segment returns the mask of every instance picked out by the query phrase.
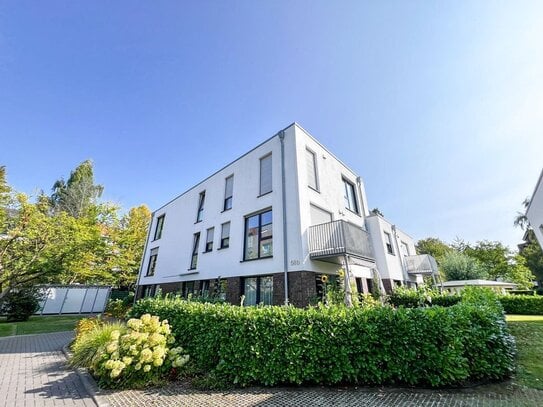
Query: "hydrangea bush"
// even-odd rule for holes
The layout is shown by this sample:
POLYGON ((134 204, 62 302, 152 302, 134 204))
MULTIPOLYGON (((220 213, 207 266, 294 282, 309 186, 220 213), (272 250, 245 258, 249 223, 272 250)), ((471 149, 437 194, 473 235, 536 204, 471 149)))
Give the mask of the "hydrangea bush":
POLYGON ((175 341, 167 320, 160 321, 159 317, 145 314, 138 318, 129 319, 124 329, 113 330, 109 336, 109 340, 100 354, 94 361, 91 370, 97 378, 102 386, 111 388, 126 387, 137 387, 153 383, 171 373, 173 369, 179 368, 186 364, 189 358, 181 347, 169 348, 175 341))

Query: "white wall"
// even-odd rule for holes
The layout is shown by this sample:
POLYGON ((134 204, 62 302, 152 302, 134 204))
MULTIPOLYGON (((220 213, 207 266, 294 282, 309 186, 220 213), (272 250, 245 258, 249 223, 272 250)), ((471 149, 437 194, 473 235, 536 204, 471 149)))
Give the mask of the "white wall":
MULTIPOLYGON (((366 218, 366 222, 374 250, 378 270, 382 279, 402 280, 406 280, 406 274, 403 269, 403 255, 401 251, 401 242, 407 243, 409 255, 416 255, 416 250, 414 240, 404 232, 397 228, 393 229, 393 225, 381 216, 376 215, 372 215, 366 218), (389 233, 391 237, 394 254, 389 254, 386 245, 384 231, 389 233)), ((413 276, 407 276, 410 281, 422 283, 422 276, 415 277, 413 276)))
MULTIPOLYGON (((333 220, 346 220, 365 229, 364 215, 368 213, 363 183, 357 189, 357 200, 360 214, 356 214, 345 208, 344 199, 344 189, 343 178, 347 179, 356 186, 359 177, 298 125, 295 126, 295 136, 296 160, 298 164, 297 183, 298 194, 297 199, 297 205, 299 209, 299 222, 296 226, 298 230, 289 229, 293 237, 289 243, 289 263, 294 263, 290 270, 302 270, 329 273, 334 273, 341 266, 321 261, 310 260, 309 253, 307 231, 312 224, 311 220, 310 207, 312 205, 331 213, 333 220), (308 175, 306 165, 306 152, 307 148, 315 154, 318 190, 313 189, 308 186, 308 175)), ((353 267, 353 274, 370 277, 370 270, 363 267, 353 267)), ((292 226, 289 221, 289 228, 292 226)))
MULTIPOLYGON (((139 279, 139 284, 163 284, 171 282, 210 279, 221 277, 275 273, 283 271, 282 221, 281 198, 281 154, 279 137, 273 137, 245 155, 156 211, 153 215, 153 221, 146 248, 139 279), (273 258, 243 262, 244 238, 244 216, 267 208, 273 208, 273 258), (259 197, 260 171, 260 158, 270 153, 272 151, 272 174, 273 192, 259 197), (225 179, 233 173, 234 177, 232 210, 222 212, 224 199, 225 179), (200 240, 197 270, 189 270, 192 252, 193 235, 200 231, 200 240), (231 221, 230 234, 230 246, 225 249, 217 250, 220 246, 221 223, 231 221), (145 277, 149 260, 149 251, 155 247, 159 248, 158 257, 154 276, 145 277), (165 213, 165 219, 161 239, 152 241, 156 219, 165 213), (213 251, 203 254, 205 248, 206 232, 209 227, 215 227, 213 251), (206 194, 204 208, 203 221, 196 223, 199 194, 205 190, 206 194)), ((285 141, 293 143, 293 136, 288 134, 285 141)), ((287 173, 295 171, 291 163, 287 167, 287 173)), ((294 131, 287 129, 287 134, 294 131)))
POLYGON ((530 224, 534 231, 538 241, 543 249, 543 170, 542 172, 535 190, 533 196, 532 196, 530 205, 526 214, 530 223, 530 224))
MULTIPOLYGON (((280 273, 284 271, 281 148, 280 138, 276 135, 154 212, 138 284, 144 285, 196 280, 214 279, 218 277, 244 276, 280 273), (273 257, 269 258, 243 262, 244 238, 244 222, 246 216, 272 207, 273 213, 273 257), (273 178, 273 192, 259 198, 260 158, 272 152, 273 178), (232 210, 222 212, 224 199, 225 179, 234 174, 232 210), (221 223, 231 221, 229 248, 217 250, 220 245, 221 223), (197 270, 189 270, 192 252, 193 234, 200 231, 197 270), (146 277, 150 251, 158 246, 159 250, 154 276, 146 277), (206 195, 202 222, 195 223, 200 192, 205 191, 206 195), (214 243, 212 252, 204 253, 207 228, 214 227, 214 243), (161 239, 153 241, 157 218, 165 213, 165 219, 161 239)), ((284 130, 285 178, 287 223, 287 259, 288 271, 313 271, 323 273, 335 273, 339 265, 309 259, 307 231, 311 225, 310 204, 332 213, 333 220, 345 220, 364 228, 368 219, 368 228, 374 247, 378 267, 383 278, 404 280, 399 257, 387 255, 384 247, 382 230, 388 230, 392 235, 391 224, 380 217, 369 216, 364 186, 359 177, 296 123, 284 130), (346 178, 356 186, 359 214, 349 211, 344 205, 344 186, 342 178, 346 178), (306 165, 306 148, 315 153, 318 177, 318 192, 309 187, 306 165)), ((360 266, 352 266, 354 276, 371 278, 370 269, 360 266)), ((414 241, 398 230, 399 239, 409 244, 410 254, 415 254, 414 241)))

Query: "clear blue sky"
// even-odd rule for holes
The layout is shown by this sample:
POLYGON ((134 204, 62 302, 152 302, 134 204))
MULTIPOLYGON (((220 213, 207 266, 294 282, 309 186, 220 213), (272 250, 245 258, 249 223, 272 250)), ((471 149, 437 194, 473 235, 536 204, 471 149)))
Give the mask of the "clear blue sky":
POLYGON ((97 181, 105 186, 105 198, 127 207, 147 203, 153 210, 295 120, 364 178, 370 207, 379 207, 386 216, 417 239, 433 235, 450 242, 456 235, 472 242, 483 239, 500 240, 513 247, 523 234, 511 225, 523 199, 531 194, 543 164, 543 1, 386 1, 194 1, 0 1, 0 165, 7 165, 9 182, 20 191, 48 190, 57 178, 68 175, 77 164, 88 158, 94 159, 97 181))

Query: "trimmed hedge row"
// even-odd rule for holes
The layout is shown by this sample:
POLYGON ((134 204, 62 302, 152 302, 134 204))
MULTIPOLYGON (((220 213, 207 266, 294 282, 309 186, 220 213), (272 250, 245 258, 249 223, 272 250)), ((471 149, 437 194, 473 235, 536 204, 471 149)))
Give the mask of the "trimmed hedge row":
MULTIPOLYGON (((430 291, 399 288, 389 295, 388 302, 395 307, 400 307, 413 308, 436 305, 448 307, 460 302, 465 295, 465 291, 462 295, 456 294, 441 294, 435 291, 430 291)), ((543 296, 525 295, 495 295, 496 299, 500 302, 504 310, 508 314, 535 315, 543 315, 543 296)), ((467 290, 469 292, 471 288, 467 290)))
POLYGON ((302 309, 291 307, 242 307, 223 304, 208 304, 189 302, 179 298, 151 298, 138 301, 130 313, 135 317, 148 313, 169 321, 178 346, 182 346, 189 354, 195 370, 211 374, 219 380, 243 386, 254 384, 264 385, 313 383, 324 384, 349 383, 369 385, 396 384, 441 386, 462 384, 466 382, 509 377, 514 369, 514 341, 507 331, 501 307, 491 302, 480 304, 461 303, 447 308, 441 307, 417 308, 411 309, 386 307, 365 308, 325 307, 302 309))
POLYGON ((499 296, 499 300, 503 307, 506 313, 510 314, 533 315, 543 315, 543 296, 521 295, 507 295, 503 296, 499 296))

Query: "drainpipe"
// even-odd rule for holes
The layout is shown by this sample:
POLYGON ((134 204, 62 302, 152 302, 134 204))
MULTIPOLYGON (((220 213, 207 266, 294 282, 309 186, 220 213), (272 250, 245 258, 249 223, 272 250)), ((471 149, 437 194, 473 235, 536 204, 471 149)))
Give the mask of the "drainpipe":
POLYGON ((410 281, 406 269, 403 259, 402 253, 401 253, 398 241, 396 226, 392 224, 392 229, 394 237, 395 247, 396 245, 396 251, 400 264, 405 283, 407 284, 408 281, 410 281))
POLYGON ((284 140, 285 134, 283 130, 279 132, 279 137, 281 145, 281 170, 282 192, 282 199, 283 241, 283 249, 284 271, 284 289, 285 293, 284 304, 288 305, 289 301, 288 292, 288 255, 287 232, 287 221, 286 198, 286 188, 285 165, 285 155, 284 140))

